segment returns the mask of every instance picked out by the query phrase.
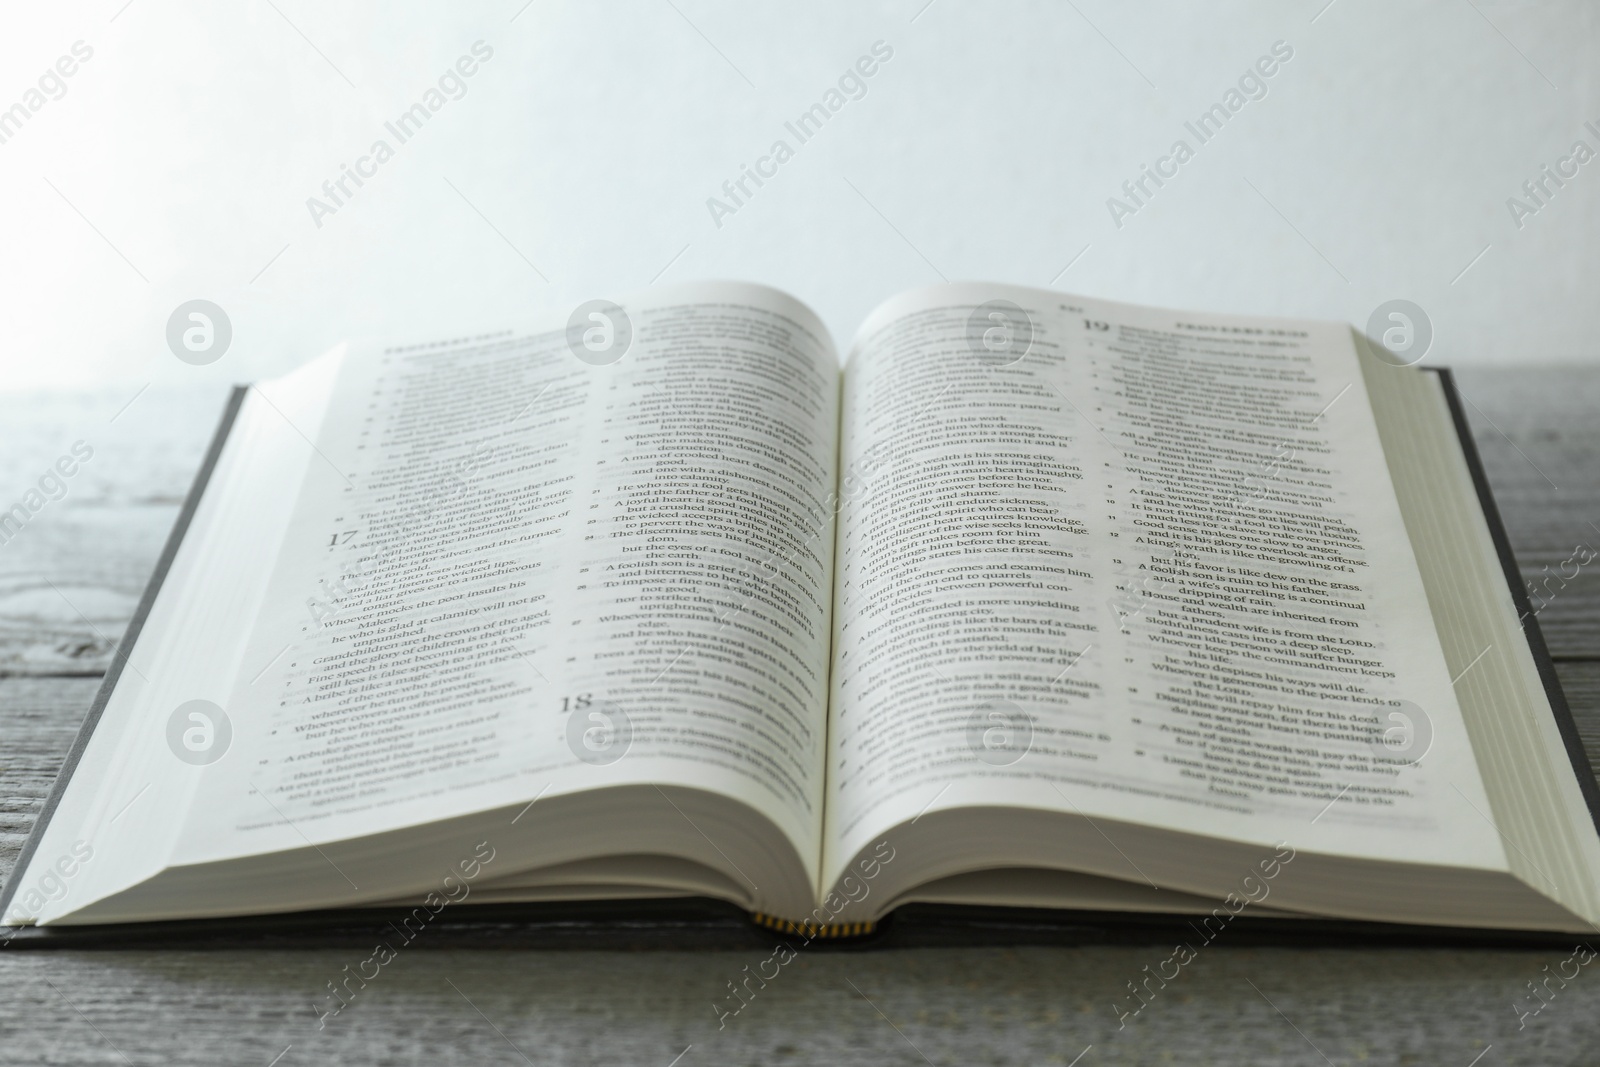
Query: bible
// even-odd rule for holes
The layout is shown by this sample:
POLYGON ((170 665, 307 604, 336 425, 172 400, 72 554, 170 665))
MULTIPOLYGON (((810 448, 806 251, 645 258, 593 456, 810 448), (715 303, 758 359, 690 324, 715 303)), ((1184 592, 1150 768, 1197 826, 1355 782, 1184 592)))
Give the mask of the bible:
POLYGON ((1494 931, 1588 932, 1600 918, 1596 787, 1513 565, 1448 374, 1411 365, 1346 325, 1161 310, 1009 286, 961 283, 904 292, 871 312, 843 357, 814 312, 789 295, 752 284, 710 282, 662 288, 499 332, 404 345, 343 345, 284 377, 236 389, 158 568, 0 902, 3 923, 35 930, 387 907, 433 914, 448 904, 645 906, 667 900, 722 900, 783 931, 859 935, 906 905, 1204 917, 1239 914, 1494 931))

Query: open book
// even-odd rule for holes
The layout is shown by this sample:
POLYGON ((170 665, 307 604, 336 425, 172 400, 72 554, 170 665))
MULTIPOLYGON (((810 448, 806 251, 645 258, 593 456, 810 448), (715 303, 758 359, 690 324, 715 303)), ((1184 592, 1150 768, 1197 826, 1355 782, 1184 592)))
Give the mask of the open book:
POLYGON ((1600 918, 1600 842, 1590 805, 1595 789, 1530 618, 1524 623, 1445 375, 1394 364, 1344 325, 1164 311, 999 285, 949 284, 895 296, 862 324, 844 365, 817 316, 785 293, 746 284, 706 283, 657 290, 509 332, 397 347, 342 347, 286 377, 238 391, 131 631, 0 905, 6 924, 96 924, 369 906, 705 897, 730 901, 787 929, 859 930, 907 902, 1184 914, 1239 912, 1542 931, 1589 931, 1600 918))

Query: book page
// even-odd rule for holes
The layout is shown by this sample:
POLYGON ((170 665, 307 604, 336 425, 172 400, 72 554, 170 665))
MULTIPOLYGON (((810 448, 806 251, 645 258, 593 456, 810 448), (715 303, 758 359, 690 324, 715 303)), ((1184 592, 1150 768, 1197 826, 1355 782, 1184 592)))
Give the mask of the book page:
POLYGON ((227 707, 241 763, 202 782, 174 863, 357 836, 560 793, 634 783, 676 784, 724 793, 758 809, 785 832, 813 873, 820 853, 838 360, 816 316, 789 297, 750 285, 710 284, 672 289, 525 331, 353 353, 346 358, 279 558, 237 682, 227 707))
POLYGON ((1167 312, 1011 287, 958 285, 907 293, 879 309, 860 330, 846 370, 825 883, 867 842, 921 813, 977 804, 1045 808, 1240 840, 1372 857, 1500 866, 1505 858, 1492 826, 1462 800, 1489 811, 1390 480, 1348 327, 1167 312))

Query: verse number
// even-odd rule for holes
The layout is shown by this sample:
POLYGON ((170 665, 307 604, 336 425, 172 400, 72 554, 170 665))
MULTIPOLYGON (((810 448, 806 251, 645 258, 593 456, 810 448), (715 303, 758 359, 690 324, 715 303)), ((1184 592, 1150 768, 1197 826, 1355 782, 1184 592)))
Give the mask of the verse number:
POLYGON ((580 710, 590 707, 592 703, 592 693, 584 693, 573 696, 563 696, 561 712, 564 714, 576 709, 580 710))
POLYGON ((330 535, 330 540, 329 547, 334 547, 348 543, 358 531, 356 530, 348 530, 341 532, 336 532, 330 535))

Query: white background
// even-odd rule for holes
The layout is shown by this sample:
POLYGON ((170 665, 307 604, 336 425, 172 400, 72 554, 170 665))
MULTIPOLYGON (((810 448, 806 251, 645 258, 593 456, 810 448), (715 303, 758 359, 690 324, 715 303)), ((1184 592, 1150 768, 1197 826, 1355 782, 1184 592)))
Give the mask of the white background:
POLYGON ((11 5, 0 17, 0 110, 13 104, 79 39, 95 54, 0 152, 0 389, 96 385, 113 391, 245 381, 280 373, 348 336, 412 339, 486 328, 661 282, 724 276, 776 284, 816 307, 843 346, 868 309, 891 293, 944 278, 1004 281, 1166 306, 1365 321, 1377 304, 1402 296, 1426 308, 1437 334, 1428 364, 1594 360, 1599 307, 1600 160, 1590 164, 1519 230, 1505 201, 1581 137, 1597 150, 1600 11, 1589 3, 1438 2, 1075 4, 956 0, 767 4, 674 0, 320 4, 304 0, 11 5), (1277 39, 1295 56, 1144 208, 1117 229, 1105 201, 1167 149, 1277 39), (222 305, 234 325, 232 348, 216 365, 191 368, 167 351, 164 325, 176 305, 199 296, 222 305), (813 140, 801 147, 783 128, 880 39, 895 55, 813 140), (481 38, 495 55, 411 142, 400 146, 382 130, 481 38), (781 136, 799 151, 738 213, 715 226, 705 201, 781 136), (314 224, 305 202, 381 136, 398 152, 337 214, 314 224))

